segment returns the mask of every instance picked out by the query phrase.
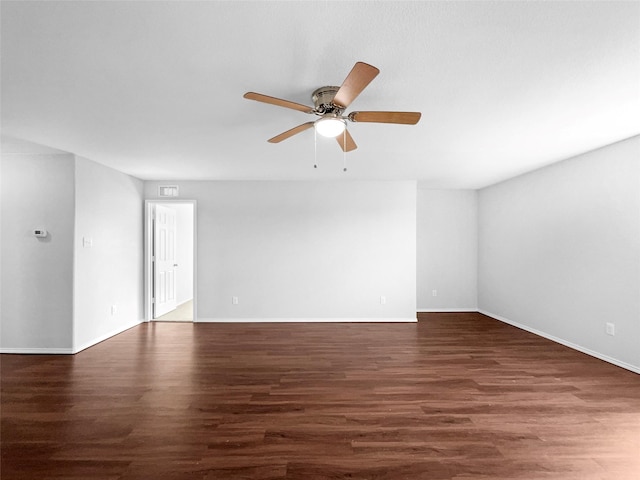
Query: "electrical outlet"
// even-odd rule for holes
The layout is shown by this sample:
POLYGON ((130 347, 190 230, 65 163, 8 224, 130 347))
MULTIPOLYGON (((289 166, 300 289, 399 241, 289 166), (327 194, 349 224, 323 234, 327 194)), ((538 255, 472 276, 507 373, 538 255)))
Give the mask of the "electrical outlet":
POLYGON ((386 298, 385 296, 381 296, 380 299, 380 304, 386 304, 386 298))
POLYGON ((615 335, 615 324, 608 322, 605 324, 605 328, 606 334, 613 336, 615 335))
POLYGON ((116 305, 112 305, 111 308, 111 314, 112 316, 116 315, 117 311, 117 307, 116 305))
POLYGON ((435 297, 437 296, 437 290, 433 289, 435 290, 432 290, 432 296, 435 297))
POLYGON ((233 296, 232 299, 232 304, 234 305, 238 305, 239 301, 237 296, 233 296))

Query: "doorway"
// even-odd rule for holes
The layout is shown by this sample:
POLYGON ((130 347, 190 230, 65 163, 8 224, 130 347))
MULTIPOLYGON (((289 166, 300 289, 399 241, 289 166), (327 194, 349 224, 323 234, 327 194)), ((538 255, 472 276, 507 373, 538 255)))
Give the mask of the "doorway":
POLYGON ((145 208, 145 320, 151 321, 195 322, 196 316, 196 200, 146 200, 145 208))

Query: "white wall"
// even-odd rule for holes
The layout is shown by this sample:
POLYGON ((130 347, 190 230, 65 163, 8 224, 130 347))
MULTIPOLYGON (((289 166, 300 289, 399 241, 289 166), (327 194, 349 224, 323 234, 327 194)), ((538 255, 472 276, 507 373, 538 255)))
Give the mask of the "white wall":
POLYGON ((269 320, 340 319, 363 320, 415 320, 416 236, 416 182, 145 182, 145 197, 157 200, 157 185, 169 183, 179 183, 181 198, 198 200, 198 293, 198 320, 269 320), (239 304, 232 305, 232 296, 238 296, 239 304), (386 304, 380 304, 380 296, 386 296, 386 304))
POLYGON ((192 299, 193 299, 193 244, 194 240, 193 233, 193 224, 194 220, 193 205, 191 204, 172 203, 166 205, 176 210, 176 258, 178 266, 176 270, 176 278, 177 282, 176 289, 177 304, 180 305, 192 299))
POLYGON ((418 188, 417 195, 417 299, 418 311, 477 311, 477 192, 473 190, 433 190, 418 188), (435 289, 437 296, 432 296, 435 289))
POLYGON ((76 162, 76 228, 75 241, 74 344, 76 352, 143 321, 143 182, 137 179, 92 161, 77 157, 76 162), (84 246, 83 238, 92 238, 92 247, 84 246), (116 308, 112 314, 114 304, 116 308))
POLYGON ((1 215, 1 273, 2 279, 0 335, 0 349, 5 352, 31 352, 72 353, 73 296, 74 200, 74 155, 10 154, 2 156, 1 215), (50 234, 44 239, 35 238, 32 233, 33 228, 46 228, 50 234))
POLYGON ((640 372, 640 136, 623 141, 482 190, 479 194, 479 309, 483 312, 631 369, 640 372), (615 323, 615 336, 605 335, 605 322, 615 323))

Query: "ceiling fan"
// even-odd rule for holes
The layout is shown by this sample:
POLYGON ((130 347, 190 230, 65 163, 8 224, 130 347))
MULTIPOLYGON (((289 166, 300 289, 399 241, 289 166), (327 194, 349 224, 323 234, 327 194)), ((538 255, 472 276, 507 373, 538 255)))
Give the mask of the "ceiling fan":
POLYGON ((351 122, 364 122, 406 124, 413 125, 419 122, 421 116, 421 112, 365 111, 354 111, 345 116, 344 112, 353 101, 379 73, 379 69, 363 62, 357 62, 345 79, 340 87, 334 86, 326 86, 316 89, 312 94, 313 107, 253 92, 244 93, 244 98, 300 111, 309 114, 313 114, 321 118, 301 124, 268 140, 271 143, 278 143, 314 126, 318 134, 328 137, 335 137, 338 143, 344 152, 355 150, 357 146, 347 129, 347 120, 351 122))

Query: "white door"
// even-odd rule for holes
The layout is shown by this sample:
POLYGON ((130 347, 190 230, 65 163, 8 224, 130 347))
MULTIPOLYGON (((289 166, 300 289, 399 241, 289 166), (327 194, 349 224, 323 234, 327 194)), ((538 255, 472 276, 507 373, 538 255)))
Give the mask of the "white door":
POLYGON ((175 243, 176 237, 176 210, 162 205, 156 205, 155 209, 153 250, 154 254, 153 288, 154 296, 153 318, 157 318, 171 311, 176 309, 176 247, 175 243))

